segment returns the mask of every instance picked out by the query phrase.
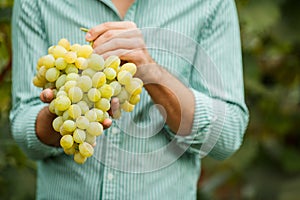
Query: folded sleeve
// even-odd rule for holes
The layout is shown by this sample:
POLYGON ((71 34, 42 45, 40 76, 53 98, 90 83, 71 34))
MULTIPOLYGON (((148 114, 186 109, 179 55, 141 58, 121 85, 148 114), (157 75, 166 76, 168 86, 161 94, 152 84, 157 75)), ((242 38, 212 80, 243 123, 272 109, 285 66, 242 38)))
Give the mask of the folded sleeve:
POLYGON ((209 15, 207 21, 206 26, 200 31, 197 49, 194 59, 189 86, 194 95, 195 101, 194 121, 193 122, 191 134, 187 136, 181 136, 171 131, 166 124, 165 128, 170 139, 176 139, 177 143, 191 153, 197 154, 201 157, 208 155, 216 159, 221 160, 227 158, 237 151, 242 143, 244 134, 248 123, 249 114, 244 99, 244 92, 242 63, 241 48, 239 27, 235 4, 233 0, 212 0, 208 10, 209 15))
POLYGON ((33 159, 42 159, 50 156, 54 156, 61 153, 62 149, 45 145, 37 138, 35 130, 36 118, 40 110, 47 105, 38 100, 41 89, 35 87, 32 82, 35 72, 35 68, 38 58, 47 52, 47 42, 45 33, 43 32, 43 28, 38 8, 37 1, 29 0, 16 0, 14 4, 12 24, 13 63, 12 76, 12 109, 10 113, 11 128, 14 139, 28 156, 33 159))

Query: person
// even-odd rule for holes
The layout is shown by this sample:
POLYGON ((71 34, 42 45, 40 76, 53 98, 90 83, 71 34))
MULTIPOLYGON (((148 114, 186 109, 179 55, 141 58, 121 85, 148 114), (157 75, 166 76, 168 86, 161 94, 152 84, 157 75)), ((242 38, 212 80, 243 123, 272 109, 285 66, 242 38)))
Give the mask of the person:
MULTIPOLYGON (((240 148, 248 121, 248 112, 244 99, 241 49, 238 19, 234 0, 215 0, 207 1, 201 0, 179 1, 166 0, 160 1, 122 0, 88 0, 84 1, 16 0, 14 4, 12 25, 13 29, 13 83, 12 87, 13 105, 10 117, 14 139, 29 157, 37 161, 37 199, 186 199, 196 199, 197 183, 201 167, 201 158, 207 155, 220 160, 228 158, 240 148), (32 85, 32 79, 35 73, 35 66, 39 57, 46 54, 49 46, 57 43, 62 38, 67 38, 73 43, 83 43, 87 41, 94 41, 94 52, 103 56, 116 55, 126 62, 134 62, 137 66, 137 76, 144 81, 144 89, 141 95, 141 100, 132 113, 123 115, 120 120, 109 120, 105 122, 107 127, 104 134, 98 137, 94 156, 90 158, 82 165, 76 164, 71 156, 65 155, 59 145, 60 135, 52 129, 51 123, 55 116, 49 112, 47 104, 40 101, 39 97, 41 90, 32 85), (85 35, 79 30, 80 26, 89 28, 89 32, 85 35)), ((118 108, 118 99, 113 99, 112 108, 118 108)))

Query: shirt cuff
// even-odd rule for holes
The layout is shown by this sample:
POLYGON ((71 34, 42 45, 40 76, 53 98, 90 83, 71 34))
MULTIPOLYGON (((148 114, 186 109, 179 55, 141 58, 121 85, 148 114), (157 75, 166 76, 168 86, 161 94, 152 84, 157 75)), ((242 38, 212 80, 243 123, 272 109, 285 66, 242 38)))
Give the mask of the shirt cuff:
POLYGON ((201 154, 201 145, 207 141, 208 137, 208 133, 211 125, 211 121, 213 116, 213 112, 212 105, 213 103, 211 98, 210 98, 206 95, 191 88, 190 88, 194 95, 195 103, 194 117, 191 132, 190 134, 186 136, 182 136, 178 135, 171 130, 166 124, 165 127, 164 127, 167 133, 167 135, 172 141, 174 138, 180 147, 187 149, 188 152, 192 153, 201 154))
POLYGON ((35 159, 42 159, 50 156, 54 156, 59 154, 63 152, 63 149, 59 147, 55 147, 47 145, 41 142, 38 138, 35 131, 36 121, 37 116, 40 111, 46 105, 43 104, 39 105, 32 106, 28 109, 22 110, 15 119, 13 125, 13 134, 16 141, 30 158, 35 159))

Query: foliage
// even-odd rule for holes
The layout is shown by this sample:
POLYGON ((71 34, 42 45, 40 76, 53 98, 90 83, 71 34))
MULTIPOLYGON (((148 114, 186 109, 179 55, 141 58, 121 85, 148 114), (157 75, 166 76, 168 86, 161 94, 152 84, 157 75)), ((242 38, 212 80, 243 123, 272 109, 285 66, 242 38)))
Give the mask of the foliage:
MULTIPOLYGON (((300 195, 299 189, 300 185, 300 137, 299 133, 300 109, 300 26, 298 20, 300 16, 299 12, 300 2, 296 0, 236 0, 240 21, 242 36, 244 67, 246 101, 250 111, 250 121, 243 145, 237 153, 226 161, 215 161, 209 158, 203 159, 203 166, 202 175, 199 181, 199 199, 279 199, 290 200, 297 199, 300 195)), ((12 0, 0 0, 0 7, 0 129, 0 199, 34 199, 36 170, 35 163, 26 158, 26 157, 11 138, 8 115, 11 106, 10 91, 11 86, 10 73, 10 57, 11 53, 10 34, 10 23, 12 0)))

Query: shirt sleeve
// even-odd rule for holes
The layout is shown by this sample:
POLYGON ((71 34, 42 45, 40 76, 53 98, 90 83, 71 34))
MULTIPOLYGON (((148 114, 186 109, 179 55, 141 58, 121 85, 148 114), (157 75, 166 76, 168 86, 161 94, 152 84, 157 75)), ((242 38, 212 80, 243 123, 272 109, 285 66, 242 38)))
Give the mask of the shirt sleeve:
POLYGON ((15 140, 28 156, 33 159, 41 159, 59 154, 63 151, 61 148, 52 147, 44 144, 37 138, 35 130, 36 117, 40 110, 46 105, 39 100, 39 96, 41 89, 35 87, 32 82, 35 72, 35 68, 38 58, 47 52, 46 34, 43 32, 43 28, 38 8, 37 1, 29 0, 16 0, 14 4, 12 23, 13 64, 12 75, 12 108, 10 115, 12 133, 15 140))
POLYGON ((243 140, 243 136, 248 123, 249 114, 244 99, 244 91, 241 49, 240 36, 238 19, 235 5, 233 0, 215 0, 210 2, 209 13, 206 26, 200 33, 198 44, 190 80, 190 88, 194 94, 195 102, 194 120, 191 134, 187 136, 182 136, 174 134, 166 125, 167 135, 172 139, 176 139, 179 145, 188 150, 187 151, 198 155, 201 157, 208 155, 216 159, 221 160, 228 157, 238 150, 243 140))

